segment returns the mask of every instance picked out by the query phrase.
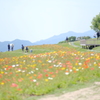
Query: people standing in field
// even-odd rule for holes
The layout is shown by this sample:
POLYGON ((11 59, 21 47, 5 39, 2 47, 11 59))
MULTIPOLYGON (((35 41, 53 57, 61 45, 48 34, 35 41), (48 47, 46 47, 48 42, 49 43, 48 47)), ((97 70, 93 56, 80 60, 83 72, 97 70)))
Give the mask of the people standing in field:
POLYGON ((10 51, 10 44, 8 44, 8 51, 10 51))
POLYGON ((14 48, 14 44, 10 44, 11 50, 12 52, 14 48))
POLYGON ((22 51, 24 51, 24 45, 22 43, 22 51))
POLYGON ((27 53, 29 49, 26 45, 26 51, 27 53))
POLYGON ((68 42, 68 37, 66 37, 66 42, 68 42))

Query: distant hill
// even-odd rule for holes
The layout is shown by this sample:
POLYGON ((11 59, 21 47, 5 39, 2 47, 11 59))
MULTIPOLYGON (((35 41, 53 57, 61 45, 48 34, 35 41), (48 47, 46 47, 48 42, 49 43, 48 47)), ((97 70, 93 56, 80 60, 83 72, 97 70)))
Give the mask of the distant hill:
POLYGON ((61 33, 63 34, 53 36, 47 39, 38 41, 33 43, 27 40, 21 40, 17 39, 13 41, 10 41, 0 42, 0 51, 4 52, 7 51, 7 45, 11 43, 15 44, 14 45, 14 50, 21 49, 21 45, 23 44, 25 46, 36 45, 49 44, 56 44, 60 42, 60 41, 64 41, 66 39, 66 35, 67 37, 74 36, 78 37, 83 36, 88 36, 93 37, 93 36, 95 32, 92 30, 89 31, 81 33, 77 33, 72 31, 70 31, 66 33, 61 33))
POLYGON ((70 31, 66 33, 61 33, 63 34, 53 36, 47 39, 38 41, 33 43, 35 45, 48 44, 56 44, 60 42, 60 41, 64 41, 66 39, 66 35, 67 37, 74 36, 78 37, 85 36, 90 36, 92 39, 95 32, 92 30, 89 31, 81 33, 75 33, 77 32, 70 31))

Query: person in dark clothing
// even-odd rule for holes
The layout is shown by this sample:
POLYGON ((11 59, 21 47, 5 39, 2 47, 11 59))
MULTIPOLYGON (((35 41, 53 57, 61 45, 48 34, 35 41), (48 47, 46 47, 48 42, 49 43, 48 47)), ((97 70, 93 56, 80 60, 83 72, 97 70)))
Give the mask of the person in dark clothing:
POLYGON ((10 51, 10 44, 8 44, 8 51, 10 51))
POLYGON ((68 42, 68 37, 66 37, 66 41, 68 42))
POLYGON ((22 45, 22 51, 24 51, 24 45, 22 45))
POLYGON ((100 36, 100 32, 97 32, 97 40, 100 36))
POLYGON ((28 50, 29 50, 27 46, 26 47, 26 52, 28 52, 28 50))

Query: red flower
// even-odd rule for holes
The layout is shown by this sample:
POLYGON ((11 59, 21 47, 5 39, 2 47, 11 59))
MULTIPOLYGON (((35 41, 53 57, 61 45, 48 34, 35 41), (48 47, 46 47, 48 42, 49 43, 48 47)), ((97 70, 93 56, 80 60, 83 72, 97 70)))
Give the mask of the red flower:
POLYGON ((46 78, 47 77, 50 75, 46 74, 46 78))
POLYGON ((90 70, 94 70, 94 68, 90 68, 90 70))

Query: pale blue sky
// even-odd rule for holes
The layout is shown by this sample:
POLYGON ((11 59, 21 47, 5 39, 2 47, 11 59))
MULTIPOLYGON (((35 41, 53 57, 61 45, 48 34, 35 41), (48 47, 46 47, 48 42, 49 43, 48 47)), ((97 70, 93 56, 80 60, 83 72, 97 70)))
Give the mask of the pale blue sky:
POLYGON ((55 35, 60 35, 58 34, 64 33, 69 31, 80 32, 84 32, 92 29, 90 27, 93 17, 95 17, 100 11, 100 0, 0 0, 0 41, 11 41, 15 39, 30 40, 28 41, 35 42, 44 39, 46 39, 55 35))

